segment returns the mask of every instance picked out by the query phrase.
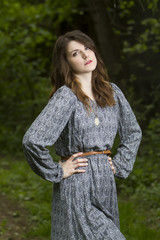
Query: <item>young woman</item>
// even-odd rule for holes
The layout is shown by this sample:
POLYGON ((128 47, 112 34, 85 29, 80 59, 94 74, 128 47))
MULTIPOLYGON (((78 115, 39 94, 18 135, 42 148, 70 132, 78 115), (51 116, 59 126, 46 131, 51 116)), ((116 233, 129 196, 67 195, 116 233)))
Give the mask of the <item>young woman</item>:
POLYGON ((59 37, 55 45, 53 57, 53 67, 52 80, 53 88, 50 100, 47 105, 33 123, 25 135, 23 141, 24 152, 29 163, 33 171, 45 179, 54 183, 52 205, 52 216, 51 239, 54 240, 124 240, 125 238, 120 231, 115 177, 126 178, 132 170, 141 138, 141 131, 139 126, 129 104, 121 91, 115 84, 111 84, 105 70, 104 65, 96 49, 93 41, 85 34, 78 30, 76 30, 59 37), (112 159, 106 154, 110 153, 117 131, 119 132, 121 142, 117 150, 117 154, 112 159), (55 153, 62 157, 59 163, 53 161, 51 155, 46 147, 55 144, 55 153))

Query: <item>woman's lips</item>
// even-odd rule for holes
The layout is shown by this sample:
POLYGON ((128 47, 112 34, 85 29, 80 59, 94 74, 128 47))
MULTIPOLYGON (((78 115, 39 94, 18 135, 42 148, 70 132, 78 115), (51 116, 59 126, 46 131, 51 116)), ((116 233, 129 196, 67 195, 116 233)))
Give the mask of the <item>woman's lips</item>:
POLYGON ((90 60, 86 62, 85 65, 87 65, 93 62, 94 61, 90 60))

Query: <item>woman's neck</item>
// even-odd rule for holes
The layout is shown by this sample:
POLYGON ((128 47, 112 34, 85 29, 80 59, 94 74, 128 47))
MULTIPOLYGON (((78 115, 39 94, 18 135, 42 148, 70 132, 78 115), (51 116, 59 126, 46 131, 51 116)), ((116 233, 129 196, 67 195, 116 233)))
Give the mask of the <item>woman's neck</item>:
POLYGON ((76 76, 80 82, 81 84, 81 88, 84 93, 85 94, 90 98, 93 100, 94 98, 92 90, 92 74, 90 73, 85 73, 87 74, 80 75, 76 75, 76 76))

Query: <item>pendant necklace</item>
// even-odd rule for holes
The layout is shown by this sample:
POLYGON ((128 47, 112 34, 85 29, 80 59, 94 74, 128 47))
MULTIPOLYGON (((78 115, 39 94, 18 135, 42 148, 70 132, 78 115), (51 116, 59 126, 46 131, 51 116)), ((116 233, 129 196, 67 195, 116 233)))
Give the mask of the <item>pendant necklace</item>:
POLYGON ((99 123, 99 119, 96 115, 95 117, 95 121, 94 119, 95 125, 97 125, 98 126, 100 122, 99 123))
POLYGON ((95 125, 97 125, 97 127, 100 123, 97 113, 97 104, 93 102, 94 106, 93 108, 92 108, 95 116, 94 121, 95 125))

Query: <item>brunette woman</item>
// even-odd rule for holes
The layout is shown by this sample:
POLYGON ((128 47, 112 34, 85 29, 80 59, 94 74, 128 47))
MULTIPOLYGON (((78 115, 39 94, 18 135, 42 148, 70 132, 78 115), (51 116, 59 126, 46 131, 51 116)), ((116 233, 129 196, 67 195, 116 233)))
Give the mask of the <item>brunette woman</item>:
POLYGON ((94 43, 90 37, 78 30, 76 30, 59 37, 55 45, 53 56, 53 70, 51 79, 53 86, 51 97, 47 105, 33 123, 25 135, 23 141, 24 150, 27 160, 33 171, 48 181, 53 182, 52 216, 51 239, 54 240, 124 240, 125 238, 119 228, 119 219, 116 188, 115 177, 126 178, 132 170, 141 138, 141 131, 139 126, 129 104, 120 89, 114 84, 110 82, 103 63, 97 51, 94 43), (117 150, 117 154, 112 159, 108 156, 118 130, 121 142, 117 150), (59 163, 53 161, 47 147, 55 144, 55 151, 57 155, 61 156, 59 163))

